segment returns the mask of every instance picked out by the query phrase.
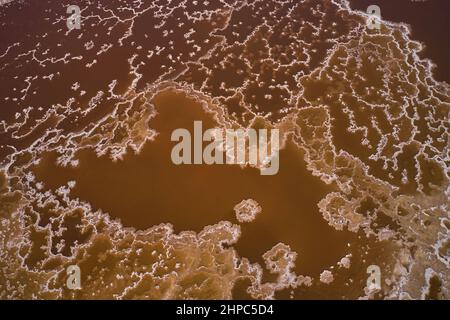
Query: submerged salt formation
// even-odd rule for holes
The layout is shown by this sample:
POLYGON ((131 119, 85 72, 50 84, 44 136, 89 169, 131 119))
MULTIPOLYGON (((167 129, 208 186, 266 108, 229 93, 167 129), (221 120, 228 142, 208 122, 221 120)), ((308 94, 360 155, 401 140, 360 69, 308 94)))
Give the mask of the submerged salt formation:
MULTIPOLYGON (((449 299, 449 123, 450 85, 433 80, 432 63, 420 57, 423 45, 412 40, 407 25, 383 22, 380 30, 367 30, 365 14, 351 10, 345 0, 264 1, 225 0, 201 2, 182 1, 112 2, 104 0, 79 2, 84 11, 81 30, 66 30, 66 3, 12 2, 0 7, 0 79, 3 85, 0 94, 0 299, 230 299, 240 294, 257 299, 290 298, 326 298, 449 299), (236 206, 239 225, 233 223, 234 215, 203 225, 199 231, 188 230, 164 220, 148 228, 141 212, 121 212, 121 219, 112 215, 115 206, 108 209, 75 194, 124 187, 126 175, 144 170, 132 156, 144 154, 145 147, 157 143, 163 129, 155 130, 159 112, 155 101, 165 92, 191 97, 220 128, 279 128, 284 149, 290 144, 303 156, 308 174, 321 181, 327 194, 315 205, 336 239, 346 232, 354 235, 344 252, 334 253, 337 257, 333 271, 315 268, 303 273, 304 256, 327 256, 334 252, 317 251, 315 243, 304 244, 304 253, 291 250, 296 243, 284 243, 266 227, 264 237, 274 242, 272 248, 259 257, 250 259, 238 253, 239 242, 270 212, 287 210, 292 200, 280 193, 278 206, 274 209, 250 199, 236 206), (105 179, 89 187, 79 182, 86 176, 71 174, 48 177, 37 174, 50 163, 69 172, 88 172, 94 156, 112 167, 129 162, 133 171, 110 171, 122 184, 105 179), (382 290, 373 296, 365 289, 367 265, 378 264, 383 272, 382 290), (71 264, 80 266, 82 289, 74 291, 66 287, 66 268, 71 264), (128 215, 135 217, 136 225, 123 223, 128 215), (254 220, 263 206, 264 214, 254 220)), ((305 224, 311 223, 307 212, 299 210, 294 218, 305 224)), ((304 182, 296 176, 281 188, 296 188, 304 182)), ((204 220, 195 214, 182 220, 204 220)), ((220 197, 215 195, 214 205, 221 208, 220 197)), ((105 201, 128 202, 127 197, 105 201)), ((205 175, 195 175, 200 184, 205 175)), ((182 215, 183 203, 176 208, 182 215)))

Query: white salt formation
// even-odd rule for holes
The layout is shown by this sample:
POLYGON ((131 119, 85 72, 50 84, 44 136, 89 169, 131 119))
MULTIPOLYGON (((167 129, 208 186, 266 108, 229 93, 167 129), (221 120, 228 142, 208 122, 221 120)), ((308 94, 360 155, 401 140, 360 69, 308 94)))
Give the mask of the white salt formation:
POLYGON ((351 254, 348 255, 344 257, 338 262, 338 266, 342 267, 346 269, 349 269, 351 265, 351 261, 350 260, 351 254))
POLYGON ((329 284, 333 282, 334 281, 334 277, 330 270, 324 270, 320 275, 320 280, 322 283, 329 284))
POLYGON ((262 210, 260 206, 255 200, 251 199, 247 199, 242 201, 234 207, 234 212, 235 210, 237 220, 242 223, 245 222, 249 222, 253 221, 256 217, 262 210))

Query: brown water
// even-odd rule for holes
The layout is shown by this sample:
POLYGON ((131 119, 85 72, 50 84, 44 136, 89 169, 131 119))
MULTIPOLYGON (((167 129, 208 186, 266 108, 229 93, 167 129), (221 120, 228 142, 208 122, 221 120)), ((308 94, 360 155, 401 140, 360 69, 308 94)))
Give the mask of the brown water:
POLYGON ((100 209, 121 220, 124 225, 142 230, 161 223, 172 223, 176 231, 189 230, 199 231, 206 226, 225 220, 237 222, 233 207, 243 199, 254 198, 262 207, 262 212, 253 223, 242 226, 242 235, 236 247, 240 254, 256 262, 262 262, 261 255, 279 242, 289 244, 301 257, 296 269, 298 272, 316 276, 325 268, 344 256, 347 243, 355 239, 352 233, 335 231, 321 216, 316 204, 333 188, 312 175, 306 168, 301 151, 291 142, 280 154, 280 172, 272 176, 262 176, 256 168, 242 168, 236 165, 174 165, 170 158, 171 150, 175 143, 170 141, 171 132, 178 128, 193 128, 194 121, 202 121, 204 130, 215 127, 214 121, 205 112, 200 104, 180 93, 167 91, 156 95, 154 102, 158 115, 150 121, 150 126, 159 133, 155 140, 147 143, 140 154, 128 153, 122 161, 111 162, 107 155, 98 158, 92 150, 79 151, 79 168, 62 168, 55 165, 55 157, 50 154, 33 170, 38 180, 44 182, 46 187, 55 190, 72 180, 77 182, 70 195, 91 204, 95 210, 100 209))

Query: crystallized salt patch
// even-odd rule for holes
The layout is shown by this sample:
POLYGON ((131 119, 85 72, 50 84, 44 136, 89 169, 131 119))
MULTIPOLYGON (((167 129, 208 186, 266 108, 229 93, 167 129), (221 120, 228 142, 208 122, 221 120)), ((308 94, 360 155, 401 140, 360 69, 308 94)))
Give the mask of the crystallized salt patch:
POLYGON ((347 257, 345 257, 341 259, 339 263, 338 261, 338 265, 347 269, 349 269, 351 264, 350 259, 347 257))
POLYGON ((350 258, 352 257, 352 254, 349 254, 347 255, 340 260, 337 264, 338 264, 338 266, 348 269, 350 268, 351 264, 350 258))
POLYGON ((324 270, 320 275, 320 280, 322 283, 329 284, 333 282, 334 280, 333 274, 328 270, 324 270))
POLYGON ((255 200, 251 199, 247 199, 242 201, 234 207, 234 212, 235 210, 237 220, 240 222, 249 222, 253 221, 256 217, 262 210, 260 206, 255 200))

